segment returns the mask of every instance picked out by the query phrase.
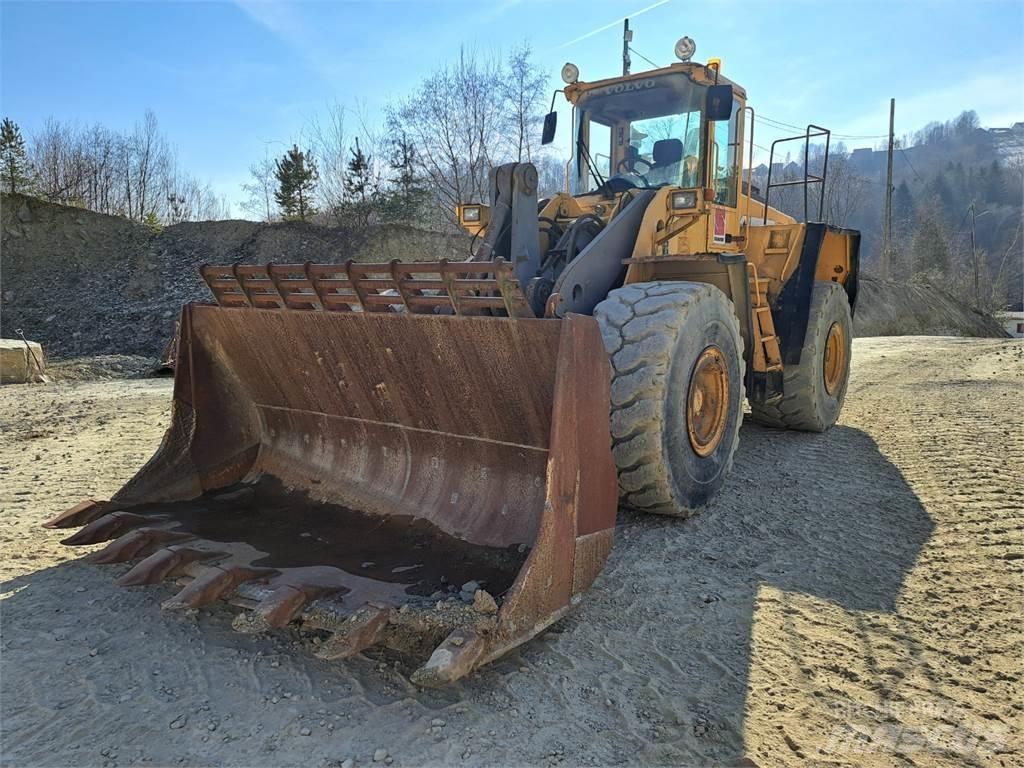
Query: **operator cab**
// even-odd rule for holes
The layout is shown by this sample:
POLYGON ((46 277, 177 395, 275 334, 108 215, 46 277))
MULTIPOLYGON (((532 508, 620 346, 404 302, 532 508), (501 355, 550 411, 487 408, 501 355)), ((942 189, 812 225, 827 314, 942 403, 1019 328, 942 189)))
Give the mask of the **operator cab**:
POLYGON ((729 99, 726 115, 715 121, 709 111, 709 93, 716 88, 732 89, 732 85, 716 86, 717 73, 701 65, 678 64, 653 73, 601 83, 570 85, 574 103, 573 156, 570 191, 575 196, 599 192, 615 194, 635 188, 677 187, 683 189, 712 189, 715 203, 736 206, 740 153, 739 116, 743 107, 742 97, 729 99))

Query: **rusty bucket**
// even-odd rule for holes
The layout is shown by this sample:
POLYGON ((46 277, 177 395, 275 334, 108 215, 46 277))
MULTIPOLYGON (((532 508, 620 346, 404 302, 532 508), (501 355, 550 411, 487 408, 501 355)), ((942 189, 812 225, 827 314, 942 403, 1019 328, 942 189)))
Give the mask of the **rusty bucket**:
POLYGON ((560 618, 600 572, 612 545, 617 495, 608 428, 609 370, 597 323, 591 318, 544 319, 361 311, 303 311, 288 307, 229 306, 185 305, 181 316, 171 424, 156 455, 109 501, 86 501, 48 522, 48 527, 83 527, 64 542, 75 546, 111 541, 91 558, 100 563, 139 561, 119 579, 126 586, 176 579, 184 588, 163 607, 192 609, 221 597, 245 607, 235 627, 252 632, 297 621, 318 633, 317 656, 343 659, 379 643, 425 658, 412 680, 428 686, 452 681, 520 644, 560 618))

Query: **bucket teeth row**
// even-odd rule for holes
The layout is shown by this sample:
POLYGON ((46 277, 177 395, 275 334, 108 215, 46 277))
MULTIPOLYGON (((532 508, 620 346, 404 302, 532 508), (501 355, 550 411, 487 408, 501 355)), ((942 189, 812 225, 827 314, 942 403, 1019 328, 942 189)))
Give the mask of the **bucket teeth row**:
POLYGON ((139 526, 154 523, 154 518, 127 512, 111 512, 91 521, 73 535, 65 539, 61 543, 67 545, 90 545, 117 538, 126 531, 139 526))
POLYGON ((255 568, 239 566, 210 566, 177 594, 163 603, 162 608, 170 610, 200 607, 227 595, 237 588, 242 583, 275 575, 278 571, 268 568, 255 568))
POLYGON ((127 533, 114 540, 103 549, 88 557, 91 562, 99 564, 108 564, 124 562, 151 554, 158 548, 165 545, 182 542, 193 538, 190 534, 160 529, 138 528, 127 533))
POLYGON ((43 523, 45 528, 69 528, 80 527, 89 523, 103 514, 109 502, 92 499, 87 499, 68 509, 43 523))
POLYGON ((349 658, 378 643, 381 639, 389 618, 390 610, 381 606, 367 604, 360 608, 341 625, 328 640, 321 645, 315 655, 326 660, 340 660, 349 658))
POLYGON ((158 583, 175 575, 180 575, 184 566, 194 562, 227 556, 223 553, 186 547, 169 547, 157 551, 139 562, 117 580, 118 586, 135 586, 158 583))

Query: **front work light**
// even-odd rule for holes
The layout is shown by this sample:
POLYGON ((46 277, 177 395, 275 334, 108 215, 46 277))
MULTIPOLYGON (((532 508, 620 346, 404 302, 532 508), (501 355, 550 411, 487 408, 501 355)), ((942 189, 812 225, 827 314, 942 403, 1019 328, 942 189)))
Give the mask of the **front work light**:
POLYGON ((561 73, 562 80, 567 84, 573 84, 577 82, 579 78, 579 70, 577 66, 571 62, 567 62, 562 68, 561 73))
POLYGON ((675 54, 679 60, 685 62, 690 60, 694 54, 696 47, 694 42, 689 36, 684 36, 678 40, 675 46, 675 54))
POLYGON ((671 194, 671 208, 675 210, 678 209, 690 209, 696 207, 697 195, 695 191, 691 190, 687 191, 678 191, 671 194))
POLYGON ((468 223, 476 223, 480 222, 481 216, 481 208, 478 206, 464 206, 462 209, 462 221, 468 223))

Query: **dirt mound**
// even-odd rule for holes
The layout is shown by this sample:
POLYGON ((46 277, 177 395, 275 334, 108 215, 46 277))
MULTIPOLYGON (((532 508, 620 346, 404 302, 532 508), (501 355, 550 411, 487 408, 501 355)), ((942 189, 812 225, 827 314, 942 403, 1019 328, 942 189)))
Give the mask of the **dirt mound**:
POLYGON ((159 362, 152 358, 129 355, 101 355, 88 357, 66 359, 54 362, 47 366, 46 373, 53 381, 87 381, 140 378, 153 376, 159 362))
MULTIPOLYGON (((236 220, 176 224, 159 231, 119 218, 52 204, 26 197, 5 195, 0 198, 0 231, 3 261, 3 329, 23 328, 29 338, 42 342, 48 356, 55 359, 120 354, 156 358, 163 352, 182 303, 210 298, 197 272, 202 263, 265 263, 273 261, 362 261, 462 259, 469 253, 469 238, 394 226, 380 226, 357 230, 296 223, 267 224, 236 220)), ((856 335, 942 335, 1004 337, 1005 333, 994 319, 971 309, 948 294, 926 285, 910 286, 864 278, 855 324, 856 335)))
POLYGON ((362 261, 461 259, 468 255, 468 239, 399 226, 380 226, 357 230, 293 223, 266 224, 236 220, 177 224, 157 231, 120 218, 52 204, 25 197, 4 195, 0 201, 0 229, 3 251, 3 329, 23 328, 27 337, 42 342, 48 356, 59 359, 93 355, 127 354, 158 358, 171 334, 181 304, 210 298, 197 270, 202 263, 266 263, 272 261, 362 261))
POLYGON ((968 306, 950 294, 929 284, 907 284, 864 277, 860 282, 860 292, 854 322, 855 335, 859 337, 922 335, 1002 338, 1008 335, 998 321, 991 316, 968 306))

